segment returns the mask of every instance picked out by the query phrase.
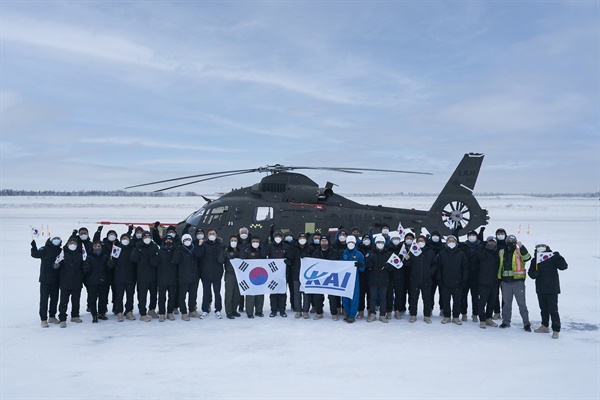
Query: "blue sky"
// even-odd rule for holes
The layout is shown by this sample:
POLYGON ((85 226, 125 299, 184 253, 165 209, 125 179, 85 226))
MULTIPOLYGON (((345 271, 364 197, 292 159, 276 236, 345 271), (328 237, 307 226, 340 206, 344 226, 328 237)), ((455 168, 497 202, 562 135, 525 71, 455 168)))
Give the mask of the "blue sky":
MULTIPOLYGON (((556 193, 599 191, 599 77, 600 9, 597 1, 403 2, 278 2, 182 2, 1 1, 1 188, 70 190, 89 189, 112 190, 139 183, 185 175, 274 164, 313 166, 375 167, 432 172, 433 176, 377 174, 352 175, 312 172, 308 175, 323 186, 327 180, 340 184, 339 192, 439 192, 464 153, 481 152, 487 156, 475 191, 556 193)), ((256 174, 188 186, 189 190, 205 194, 253 184, 262 177, 256 174)))

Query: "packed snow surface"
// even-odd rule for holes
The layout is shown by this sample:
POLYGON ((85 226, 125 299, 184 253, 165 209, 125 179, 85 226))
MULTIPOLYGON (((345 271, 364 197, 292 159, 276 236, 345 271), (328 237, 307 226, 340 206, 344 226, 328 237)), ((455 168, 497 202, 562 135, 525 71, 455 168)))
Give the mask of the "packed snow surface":
MULTIPOLYGON (((517 236, 532 252, 537 237, 545 237, 549 245, 564 256, 570 266, 560 274, 562 292, 558 301, 563 327, 559 341, 549 335, 524 332, 516 303, 513 307, 513 327, 480 329, 479 324, 468 321, 461 326, 440 324, 439 309, 435 307, 432 326, 423 323, 420 303, 417 323, 409 324, 407 316, 387 324, 358 320, 354 325, 331 319, 326 301, 325 319, 318 321, 279 317, 269 318, 266 298, 266 318, 217 320, 212 313, 207 320, 153 322, 126 321, 119 324, 111 313, 108 320, 92 325, 90 314, 85 312, 86 291, 82 290, 82 324, 69 323, 66 330, 52 324, 49 329, 41 329, 38 313, 39 291, 39 260, 30 258, 31 225, 68 237, 71 231, 85 225, 93 234, 98 220, 178 222, 204 203, 201 199, 186 197, 160 198, 91 197, 4 197, 0 199, 1 223, 1 399, 149 398, 240 398, 271 399, 337 398, 341 399, 390 398, 464 398, 595 399, 600 397, 599 276, 600 251, 598 199, 560 198, 535 198, 523 196, 479 197, 491 218, 485 236, 500 227, 517 236)), ((357 202, 428 210, 434 197, 359 197, 357 202)), ((534 282, 527 278, 527 304, 534 329, 539 326, 540 318, 534 282)), ((120 234, 127 229, 123 226, 113 226, 120 234)), ((36 241, 42 247, 47 236, 36 241)))

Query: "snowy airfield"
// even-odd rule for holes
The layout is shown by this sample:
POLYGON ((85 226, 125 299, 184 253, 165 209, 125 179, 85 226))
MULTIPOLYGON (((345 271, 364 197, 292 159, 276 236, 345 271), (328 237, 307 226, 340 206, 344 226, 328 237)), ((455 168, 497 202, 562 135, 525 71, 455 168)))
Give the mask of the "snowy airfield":
MULTIPOLYGON (((38 314, 39 290, 39 260, 30 258, 30 224, 61 235, 64 242, 72 230, 85 225, 93 234, 98 220, 178 222, 204 203, 201 199, 186 197, 154 198, 96 197, 4 197, 0 199, 1 321, 1 399, 149 398, 258 399, 293 398, 383 399, 388 398, 465 398, 596 399, 600 397, 600 296, 599 199, 561 198, 546 199, 521 196, 477 197, 482 207, 488 209, 491 219, 485 234, 492 234, 498 226, 517 236, 531 252, 537 237, 544 237, 553 250, 560 251, 570 266, 561 275, 560 313, 563 325, 560 340, 552 340, 549 335, 524 332, 515 302, 513 310, 513 326, 505 331, 497 328, 479 329, 479 324, 468 321, 461 326, 440 324, 439 309, 435 306, 432 326, 423 323, 420 303, 417 323, 408 324, 408 317, 388 323, 359 321, 351 325, 329 318, 327 301, 325 319, 318 321, 289 318, 243 318, 217 320, 212 313, 207 320, 153 322, 127 321, 119 324, 111 313, 108 320, 94 325, 85 310, 86 292, 82 291, 82 324, 69 323, 66 330, 54 325, 42 330, 38 314)), ((428 209, 434 201, 434 197, 368 198, 353 198, 361 203, 428 209)), ((534 329, 539 326, 540 319, 534 282, 527 278, 527 304, 534 329)), ((112 226, 120 235, 126 226, 112 226)), ((38 246, 45 244, 46 236, 37 240, 38 246)))

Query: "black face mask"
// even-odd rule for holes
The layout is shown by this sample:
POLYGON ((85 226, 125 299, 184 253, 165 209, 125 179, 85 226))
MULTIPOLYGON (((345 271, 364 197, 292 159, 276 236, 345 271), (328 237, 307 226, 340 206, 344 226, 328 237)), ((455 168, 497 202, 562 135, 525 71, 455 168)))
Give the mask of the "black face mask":
POLYGON ((169 249, 173 247, 173 242, 165 242, 164 244, 167 249, 169 249))
POLYGON ((94 254, 99 255, 102 253, 102 249, 100 248, 94 248, 93 251, 94 254))
POLYGON ((328 249, 328 245, 321 245, 321 249, 324 251, 326 251, 328 249))
POLYGON ((497 246, 496 244, 486 244, 486 249, 492 250, 496 250, 497 246))
POLYGON ((507 249, 512 250, 516 248, 516 243, 514 242, 506 242, 506 245, 507 249))

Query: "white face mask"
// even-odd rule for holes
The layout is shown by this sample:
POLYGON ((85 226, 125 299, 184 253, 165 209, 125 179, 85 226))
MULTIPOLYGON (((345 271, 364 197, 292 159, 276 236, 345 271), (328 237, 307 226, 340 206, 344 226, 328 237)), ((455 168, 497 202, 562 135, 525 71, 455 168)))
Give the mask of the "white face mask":
POLYGON ((506 236, 507 235, 500 234, 498 236, 497 234, 497 239, 500 240, 505 240, 506 236))
POLYGON ((121 242, 122 244, 126 246, 129 245, 130 241, 129 239, 123 239, 121 242))
POLYGON ((117 238, 116 236, 111 234, 111 235, 108 236, 108 240, 111 241, 111 242, 116 240, 117 238))
POLYGON ((236 248, 238 244, 237 241, 233 242, 234 241, 230 242, 230 246, 235 249, 236 248))
POLYGON ((384 234, 389 234, 389 229, 382 229, 381 233, 384 234))
POLYGON ((448 243, 447 242, 447 246, 451 249, 454 249, 456 247, 456 243, 452 242, 448 243))
POLYGON ((184 246, 190 246, 192 243, 192 241, 188 239, 187 239, 183 241, 184 246))
POLYGON ((368 239, 364 239, 362 243, 367 246, 369 246, 371 243, 372 242, 368 239))
POLYGON ((275 243, 278 244, 282 242, 282 238, 280 237, 275 237, 274 240, 275 243))
POLYGON ((355 247, 356 246, 355 243, 351 242, 347 244, 347 248, 350 250, 353 250, 355 247))
POLYGON ((52 244, 56 246, 59 246, 61 244, 61 240, 59 239, 54 239, 53 241, 52 239, 52 244))
POLYGON ((341 243, 345 243, 347 238, 346 236, 339 236, 338 238, 341 243))
POLYGON ((421 241, 417 243, 418 247, 421 248, 425 247, 426 243, 426 242, 421 241))
POLYGON ((471 243, 475 243, 477 241, 477 237, 472 235, 468 237, 468 241, 471 243))
POLYGON ((298 240, 298 243, 301 245, 305 245, 307 242, 307 240, 303 238, 302 238, 298 240))
POLYGON ((248 238, 248 234, 240 234, 240 238, 243 240, 246 240, 248 238))
POLYGON ((401 240, 398 238, 394 238, 393 240, 392 238, 392 243, 397 246, 398 245, 400 244, 401 240))
POLYGON ((140 233, 136 233, 135 236, 137 239, 141 239, 142 238, 142 234, 140 233))
POLYGON ((143 241, 143 243, 148 244, 150 244, 152 240, 149 238, 144 238, 143 241))
POLYGON ((535 249, 539 252, 545 252, 547 251, 547 247, 543 246, 540 246, 535 249))
POLYGON ((170 232, 166 235, 169 237, 174 238, 176 235, 176 233, 174 232, 170 232))
POLYGON ((217 237, 216 235, 209 235, 208 238, 210 241, 215 241, 217 237))
POLYGON ((80 237, 81 240, 84 241, 88 239, 90 237, 86 234, 81 234, 80 237))
POLYGON ((315 245, 319 245, 320 243, 320 239, 314 239, 313 242, 315 245))
POLYGON ((252 242, 252 244, 251 244, 254 249, 257 249, 260 245, 260 243, 258 242, 252 242))
POLYGON ((411 244, 412 246, 413 240, 411 239, 407 239, 406 238, 405 243, 410 246, 411 244))
POLYGON ((385 244, 386 243, 378 242, 377 241, 376 246, 377 248, 381 250, 382 249, 384 248, 385 244))
POLYGON ((203 234, 199 234, 197 235, 196 236, 197 240, 200 240, 204 239, 204 235, 203 234))
POLYGON ((293 241, 293 237, 291 236, 286 236, 285 239, 285 241, 289 243, 293 241))
POLYGON ((68 247, 69 250, 74 251, 77 249, 77 245, 75 244, 69 244, 68 247))
POLYGON ((440 241, 440 237, 438 236, 432 236, 432 238, 431 238, 434 243, 438 243, 440 241))

